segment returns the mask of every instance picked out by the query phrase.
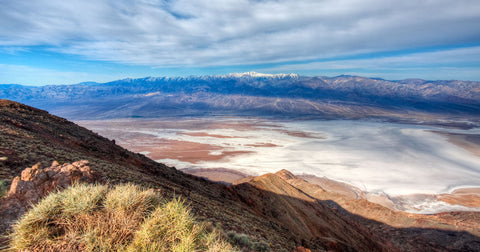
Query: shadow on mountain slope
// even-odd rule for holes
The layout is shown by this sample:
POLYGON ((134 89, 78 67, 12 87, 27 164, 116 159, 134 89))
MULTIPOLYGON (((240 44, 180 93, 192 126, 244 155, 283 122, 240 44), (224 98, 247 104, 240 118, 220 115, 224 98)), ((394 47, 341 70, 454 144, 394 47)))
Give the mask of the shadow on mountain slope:
MULTIPOLYGON (((276 174, 267 174, 254 178, 250 181, 234 186, 234 190, 238 193, 240 199, 252 208, 259 214, 282 224, 293 234, 297 237, 303 237, 301 241, 303 246, 315 249, 321 249, 374 251, 478 251, 480 247, 480 237, 465 231, 456 230, 455 226, 439 221, 420 219, 416 226, 406 228, 394 227, 385 223, 364 217, 350 212, 332 200, 319 200, 299 189, 289 184, 282 178, 276 174), (425 222, 425 226, 432 226, 436 225, 443 228, 421 228, 422 222, 425 222)), ((477 220, 479 215, 473 215, 477 220)), ((402 224, 408 226, 410 222, 402 224)))

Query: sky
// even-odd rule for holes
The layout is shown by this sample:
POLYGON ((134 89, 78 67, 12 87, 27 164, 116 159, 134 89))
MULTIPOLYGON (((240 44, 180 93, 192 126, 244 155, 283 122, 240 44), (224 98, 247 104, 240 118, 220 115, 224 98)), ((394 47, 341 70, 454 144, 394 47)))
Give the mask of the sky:
POLYGON ((69 0, 0 0, 0 83, 31 85, 72 84, 88 81, 105 82, 129 77, 211 75, 253 71, 264 73, 294 73, 310 76, 332 76, 347 74, 395 80, 409 78, 420 78, 429 80, 454 79, 480 81, 480 1, 476 0, 224 0, 69 0))

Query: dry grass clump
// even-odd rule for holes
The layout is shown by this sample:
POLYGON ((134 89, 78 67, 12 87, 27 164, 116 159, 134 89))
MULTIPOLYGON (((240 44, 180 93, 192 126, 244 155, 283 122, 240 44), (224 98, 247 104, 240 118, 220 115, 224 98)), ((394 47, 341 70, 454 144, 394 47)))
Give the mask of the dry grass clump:
POLYGON ((185 205, 183 201, 177 199, 167 202, 152 190, 142 190, 137 186, 131 184, 119 185, 113 188, 100 185, 91 185, 77 184, 63 191, 50 194, 24 215, 14 226, 10 245, 12 250, 45 251, 70 251, 74 250, 101 251, 223 251, 231 251, 232 247, 222 239, 216 231, 207 232, 202 224, 198 223, 185 205))

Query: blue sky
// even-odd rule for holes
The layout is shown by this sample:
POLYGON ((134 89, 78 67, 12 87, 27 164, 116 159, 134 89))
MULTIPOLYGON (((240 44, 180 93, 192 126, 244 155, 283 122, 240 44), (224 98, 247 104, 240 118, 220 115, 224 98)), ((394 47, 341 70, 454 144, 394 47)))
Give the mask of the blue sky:
POLYGON ((270 0, 139 0, 131 1, 109 0, 32 0, 28 1, 0 0, 0 84, 16 83, 26 85, 71 84, 87 81, 103 82, 130 77, 203 75, 253 71, 265 73, 294 73, 306 75, 332 76, 346 74, 393 79, 407 78, 480 80, 480 0, 438 0, 432 1, 398 0, 270 0))

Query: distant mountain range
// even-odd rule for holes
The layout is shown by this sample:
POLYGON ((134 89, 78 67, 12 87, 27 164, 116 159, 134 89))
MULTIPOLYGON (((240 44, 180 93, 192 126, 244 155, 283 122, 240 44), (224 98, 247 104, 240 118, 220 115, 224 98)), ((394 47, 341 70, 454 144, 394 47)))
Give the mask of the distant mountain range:
POLYGON ((26 86, 16 85, 0 85, 0 97, 17 101, 41 108, 70 119, 84 119, 130 117, 156 117, 170 115, 263 115, 306 117, 339 118, 389 117, 393 115, 398 118, 408 113, 415 118, 426 117, 421 113, 438 114, 456 117, 461 116, 480 117, 480 82, 452 80, 448 81, 429 81, 417 79, 409 79, 396 81, 345 75, 334 77, 310 77, 293 74, 283 74, 275 75, 250 72, 225 75, 180 77, 151 77, 135 79, 126 79, 103 83, 90 82, 73 85, 26 86))

